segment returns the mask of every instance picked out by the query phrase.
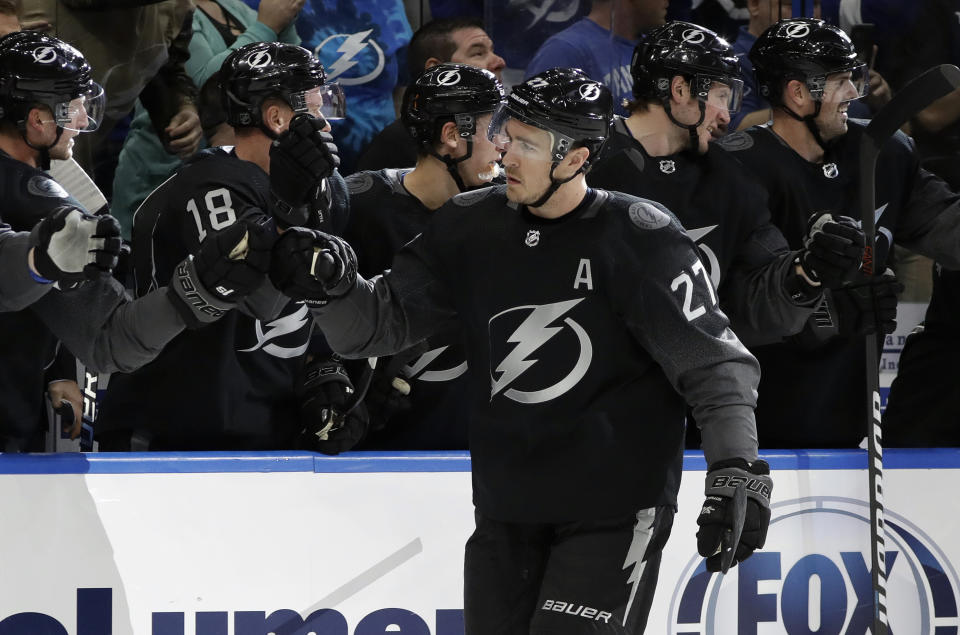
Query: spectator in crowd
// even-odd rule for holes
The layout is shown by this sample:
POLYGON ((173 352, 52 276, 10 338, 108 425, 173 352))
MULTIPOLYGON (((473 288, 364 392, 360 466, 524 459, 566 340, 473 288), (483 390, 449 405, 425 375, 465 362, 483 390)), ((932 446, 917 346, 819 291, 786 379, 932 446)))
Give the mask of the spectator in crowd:
MULTIPOLYGON (((110 276, 120 249, 119 226, 110 215, 92 216, 41 168, 51 159, 69 159, 75 136, 96 129, 103 111, 103 89, 91 79, 92 70, 78 50, 58 39, 25 30, 0 37, 0 159, 4 188, 4 218, 9 218, 19 233, 4 224, 0 228, 0 254, 4 275, 0 281, 0 316, 14 335, 6 339, 0 351, 4 410, 0 432, 5 450, 21 450, 37 424, 44 368, 59 338, 69 351, 94 371, 130 370, 147 362, 191 320, 198 324, 216 321, 233 306, 233 298, 241 298, 252 289, 251 281, 263 280, 264 262, 254 263, 254 254, 230 260, 228 256, 237 243, 205 241, 196 261, 188 258, 179 264, 180 274, 175 284, 130 303, 121 285, 110 276), (216 296, 207 289, 220 289, 216 296)), ((51 390, 51 397, 74 401, 76 394, 63 394, 63 387, 51 390)))
MULTIPOLYGON (((96 431, 102 450, 291 449, 301 436, 307 448, 338 452, 346 434, 363 433, 365 419, 347 415, 346 400, 353 389, 338 360, 318 359, 305 368, 313 330, 307 306, 287 300, 266 281, 229 316, 210 328, 182 333, 150 365, 128 375, 113 375, 101 409, 96 431), (163 394, 145 409, 144 394, 163 394), (300 408, 309 402, 307 418, 299 425, 300 408), (325 398, 336 393, 336 404, 325 398)), ((322 227, 339 233, 346 221, 346 187, 336 171, 337 156, 323 112, 336 116, 343 99, 333 98, 338 87, 326 85, 324 69, 309 51, 291 44, 256 42, 238 48, 225 58, 220 73, 223 107, 236 133, 236 147, 206 149, 151 194, 138 211, 133 229, 134 271, 139 295, 176 276, 175 263, 194 251, 210 231, 257 226, 268 237, 289 226, 322 227)))
POLYGON ((24 0, 23 23, 40 25, 47 32, 82 49, 95 71, 94 79, 104 87, 108 100, 98 132, 80 138, 74 152, 77 160, 109 198, 117 154, 111 134, 117 123, 128 116, 139 97, 149 113, 155 130, 168 130, 168 146, 185 156, 194 152, 199 141, 199 121, 194 103, 197 89, 184 69, 190 39, 193 5, 192 0, 135 0, 121 4, 111 0, 24 0))
MULTIPOLYGON (((500 153, 486 135, 492 114, 503 98, 503 87, 492 72, 463 64, 444 63, 428 68, 406 92, 402 112, 403 121, 417 143, 419 155, 414 169, 391 169, 353 174, 346 179, 350 193, 350 218, 344 235, 357 254, 360 274, 371 277, 388 268, 397 251, 425 229, 434 212, 455 195, 473 188, 488 186, 498 173, 500 153)), ((373 430, 364 447, 375 449, 467 450, 466 364, 460 329, 453 325, 414 348, 393 357, 379 359, 365 401, 373 430)))
MULTIPOLYGON (((494 43, 487 34, 480 19, 469 17, 453 17, 429 21, 414 33, 407 51, 407 60, 409 75, 414 80, 424 71, 441 63, 448 62, 467 64, 493 72, 499 81, 505 64, 504 59, 494 52, 494 43)), ((364 150, 358 162, 358 170, 372 171, 388 168, 412 167, 417 161, 419 146, 410 136, 401 118, 397 118, 373 138, 364 150)))
POLYGON ((556 67, 581 68, 588 76, 598 78, 612 90, 616 114, 627 115, 625 104, 632 98, 632 82, 630 74, 630 63, 635 45, 643 32, 664 23, 669 0, 641 0, 626 2, 615 0, 593 0, 590 13, 572 25, 547 39, 539 49, 526 67, 525 77, 528 78, 547 69, 556 67))
POLYGON ((466 545, 464 615, 467 634, 581 633, 605 622, 618 625, 604 631, 642 634, 653 597, 660 557, 674 511, 659 502, 675 457, 682 448, 685 399, 692 404, 704 434, 708 499, 699 516, 698 548, 711 571, 721 568, 720 535, 730 527, 731 489, 714 485, 721 474, 752 480, 742 538, 727 555, 740 562, 763 544, 769 519, 770 469, 758 458, 752 412, 759 367, 727 325, 693 245, 678 222, 662 206, 627 195, 588 188, 583 175, 606 139, 612 114, 611 91, 574 69, 552 69, 516 87, 494 115, 488 132, 503 152, 508 185, 457 195, 436 212, 427 229, 397 254, 391 269, 369 282, 357 276, 351 250, 340 238, 294 228, 275 243, 270 276, 280 289, 296 298, 324 302, 313 313, 334 349, 352 355, 394 354, 443 329, 448 318, 461 320, 469 368, 469 426, 477 528, 466 545), (574 612, 551 610, 553 597, 598 612, 595 623, 574 612), (312 265, 318 247, 326 254, 323 268, 312 265))
MULTIPOLYGON (((729 128, 731 130, 740 130, 765 123, 770 120, 771 115, 770 104, 758 90, 752 64, 748 55, 757 37, 778 20, 792 17, 792 0, 739 0, 746 3, 750 18, 748 25, 740 27, 739 35, 733 45, 742 65, 744 78, 744 102, 740 112, 733 116, 729 128)), ((873 112, 889 101, 892 95, 888 84, 878 72, 870 68, 868 94, 863 102, 852 102, 849 108, 851 117, 869 118, 873 112)), ((820 18, 821 8, 821 0, 812 0, 812 17, 820 18)))
MULTIPOLYGON (((798 337, 769 346, 751 347, 763 369, 757 413, 759 438, 764 447, 856 447, 866 434, 865 333, 894 330, 897 294, 902 288, 889 271, 891 245, 901 243, 920 253, 938 259, 952 267, 960 267, 960 202, 943 181, 921 168, 911 138, 898 132, 882 146, 877 165, 876 193, 877 239, 872 253, 874 277, 862 276, 843 288, 825 291, 825 299, 798 337)), ((765 30, 750 52, 760 89, 773 104, 773 123, 726 136, 720 143, 743 162, 768 192, 773 219, 793 249, 801 247, 811 213, 825 210, 859 217, 859 146, 865 123, 848 118, 848 103, 867 94, 867 67, 859 61, 850 38, 839 28, 816 19, 798 18, 780 21, 765 30)))
MULTIPOLYGON (((304 46, 313 51, 327 70, 329 81, 341 84, 350 104, 344 120, 331 121, 341 158, 340 170, 346 175, 355 171, 359 155, 374 136, 396 118, 399 101, 398 82, 405 49, 412 34, 403 3, 399 0, 355 0, 348 2, 337 0, 312 0, 305 4, 295 24, 304 46)), ((249 4, 257 0, 245 0, 249 4)))
MULTIPOLYGON (((228 54, 246 44, 259 41, 275 41, 300 44, 292 24, 304 0, 261 0, 256 12, 240 0, 198 0, 192 23, 193 35, 189 44, 189 58, 185 63, 185 69, 197 86, 202 86, 218 69, 228 54)), ((133 221, 133 214, 149 193, 162 183, 198 147, 193 142, 193 135, 202 136, 201 126, 191 130, 188 137, 183 137, 173 121, 163 132, 163 141, 159 136, 144 105, 138 101, 127 137, 124 142, 114 178, 111 212, 120 222, 125 238, 129 239, 133 221)))
POLYGON ((0 0, 0 36, 20 30, 19 16, 22 9, 22 0, 0 0))

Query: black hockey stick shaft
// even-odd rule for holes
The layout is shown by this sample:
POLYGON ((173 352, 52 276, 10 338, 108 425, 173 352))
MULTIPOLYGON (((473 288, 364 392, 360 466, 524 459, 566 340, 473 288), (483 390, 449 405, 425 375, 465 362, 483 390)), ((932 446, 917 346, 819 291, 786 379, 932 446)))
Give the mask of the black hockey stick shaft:
MULTIPOLYGON (((960 87, 960 69, 951 65, 940 65, 927 71, 909 83, 883 108, 878 112, 866 129, 860 144, 860 197, 862 226, 866 239, 862 270, 869 276, 877 275, 874 253, 876 229, 875 206, 875 166, 879 152, 885 141, 919 112, 935 101, 960 87)), ((878 353, 882 332, 867 335, 866 345, 868 470, 871 536, 871 571, 874 605, 872 635, 889 635, 886 606, 886 589, 885 534, 883 514, 882 463, 882 432, 878 353)))

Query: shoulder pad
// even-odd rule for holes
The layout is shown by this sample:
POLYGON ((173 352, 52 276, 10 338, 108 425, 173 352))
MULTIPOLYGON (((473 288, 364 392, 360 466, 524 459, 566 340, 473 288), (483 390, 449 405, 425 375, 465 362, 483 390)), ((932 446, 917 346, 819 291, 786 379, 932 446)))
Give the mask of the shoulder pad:
POLYGON ((645 230, 658 230, 671 224, 671 216, 649 201, 640 199, 634 202, 628 207, 628 214, 632 223, 639 228, 645 230))
POLYGON ((27 186, 28 193, 35 196, 51 198, 68 198, 69 194, 63 187, 52 178, 44 174, 35 174, 28 179, 27 186))
POLYGON ((754 145, 754 140, 752 136, 745 131, 740 131, 726 135, 715 142, 722 148, 730 152, 734 152, 749 149, 754 145))
POLYGON ((466 207, 471 206, 481 201, 500 188, 500 186, 488 186, 475 190, 462 193, 457 195, 449 200, 457 206, 466 207))
POLYGON ((345 178, 349 194, 354 195, 364 193, 372 189, 374 182, 373 175, 369 172, 358 172, 345 178))

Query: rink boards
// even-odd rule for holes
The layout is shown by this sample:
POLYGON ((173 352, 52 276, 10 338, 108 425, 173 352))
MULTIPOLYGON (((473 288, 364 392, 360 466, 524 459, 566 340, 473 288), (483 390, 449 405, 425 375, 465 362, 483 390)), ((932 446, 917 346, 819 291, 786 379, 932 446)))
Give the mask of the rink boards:
MULTIPOLYGON (((308 635, 371 635, 376 634, 457 635, 462 633, 462 548, 473 527, 468 456, 464 454, 352 454, 335 458, 306 454, 213 454, 172 454, 0 456, 0 568, 0 635, 308 635)), ((679 511, 661 571, 661 579, 647 632, 655 635, 866 633, 871 618, 866 461, 862 451, 765 453, 775 472, 773 518, 766 548, 724 578, 705 572, 695 550, 695 520, 702 501, 704 466, 701 454, 687 453, 679 511)), ((888 600, 892 631, 901 635, 960 635, 960 502, 960 450, 889 451, 885 475, 890 573, 888 600)))

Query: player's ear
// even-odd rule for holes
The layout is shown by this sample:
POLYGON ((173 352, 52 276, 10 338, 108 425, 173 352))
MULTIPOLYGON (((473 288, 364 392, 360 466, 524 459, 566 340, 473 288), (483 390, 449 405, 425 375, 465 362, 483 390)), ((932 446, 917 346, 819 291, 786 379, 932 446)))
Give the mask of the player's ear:
POLYGON ((26 125, 28 129, 42 130, 45 121, 49 121, 53 118, 51 113, 48 108, 42 106, 38 106, 30 109, 27 115, 26 121, 26 125))
POLYGON ((673 77, 670 83, 671 101, 678 103, 684 102, 690 97, 689 84, 682 76, 678 75, 673 77))
POLYGON ((265 126, 279 136, 285 130, 289 120, 284 109, 276 102, 271 100, 264 104, 262 112, 262 120, 265 126))
POLYGON ((456 124, 453 122, 445 122, 440 131, 441 154, 443 149, 451 152, 455 151, 458 145, 459 136, 456 124))
POLYGON ((805 84, 798 80, 789 80, 784 89, 784 100, 789 104, 799 107, 803 105, 807 94, 805 84))
POLYGON ((568 151, 566 155, 561 163, 554 172, 555 176, 562 179, 570 176, 576 173, 584 164, 587 160, 590 153, 588 149, 584 147, 580 147, 568 151))
POLYGON ((443 63, 443 61, 436 57, 429 57, 426 61, 424 65, 424 70, 428 69, 443 63))

